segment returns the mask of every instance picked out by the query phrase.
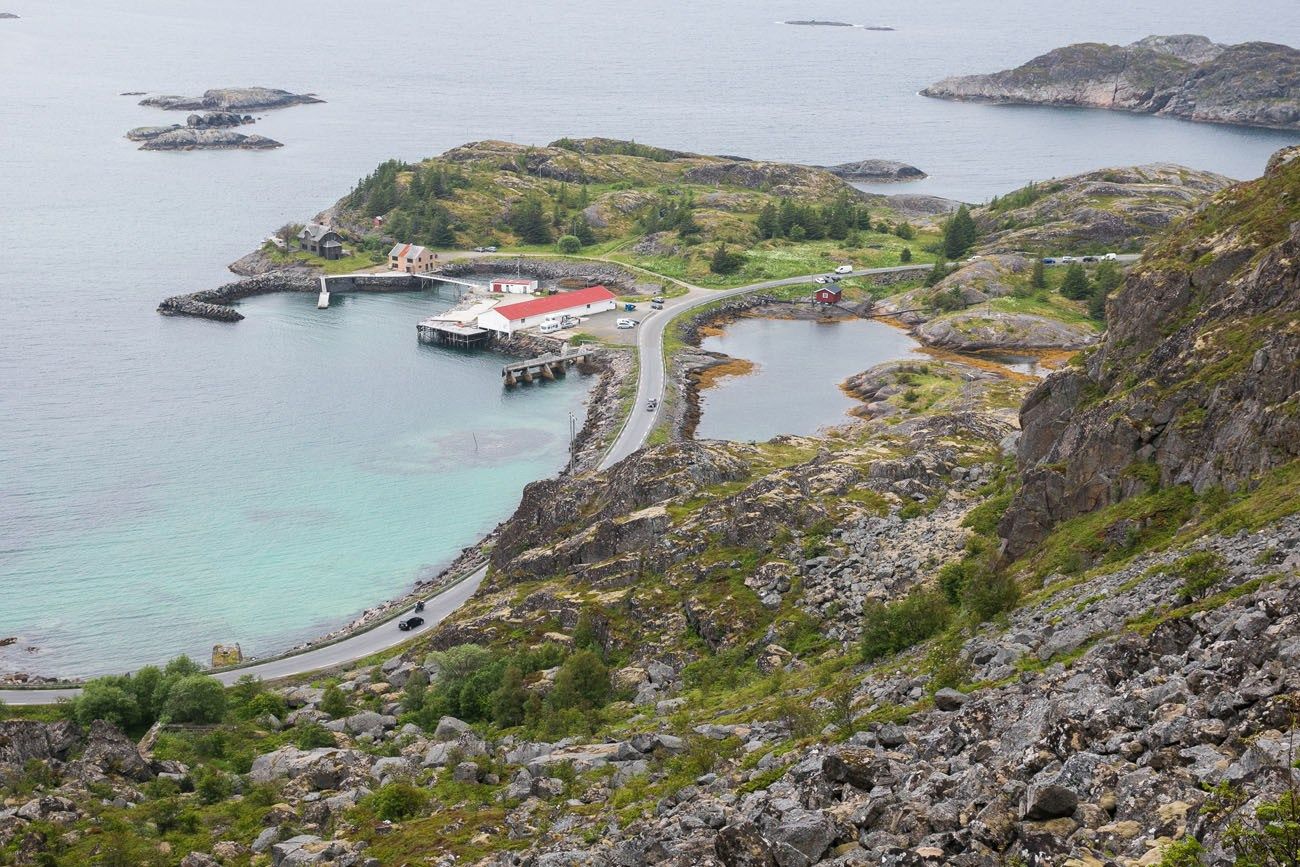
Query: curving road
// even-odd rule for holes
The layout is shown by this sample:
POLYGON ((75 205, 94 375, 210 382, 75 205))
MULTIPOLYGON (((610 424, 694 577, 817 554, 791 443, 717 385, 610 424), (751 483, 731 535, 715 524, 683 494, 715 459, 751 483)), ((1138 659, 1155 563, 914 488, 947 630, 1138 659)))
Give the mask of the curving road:
MULTIPOLYGON (((650 311, 642 320, 636 340, 640 362, 636 401, 621 431, 599 466, 606 470, 642 447, 659 418, 665 381, 663 342, 666 327, 676 316, 712 301, 783 286, 811 282, 817 273, 716 291, 675 281, 688 287, 688 294, 666 300, 663 311, 650 311), (659 407, 652 413, 644 409, 651 398, 659 399, 659 407)), ((457 609, 475 592, 487 572, 484 564, 457 584, 426 600, 423 625, 412 631, 399 631, 394 618, 330 644, 289 655, 218 672, 213 675, 229 686, 245 674, 271 680, 340 666, 392 648, 430 630, 457 609)), ((75 688, 29 688, 0 690, 0 701, 12 705, 47 705, 74 698, 81 692, 75 688)), ((930 270, 931 264, 921 264, 854 271, 850 276, 930 270)))

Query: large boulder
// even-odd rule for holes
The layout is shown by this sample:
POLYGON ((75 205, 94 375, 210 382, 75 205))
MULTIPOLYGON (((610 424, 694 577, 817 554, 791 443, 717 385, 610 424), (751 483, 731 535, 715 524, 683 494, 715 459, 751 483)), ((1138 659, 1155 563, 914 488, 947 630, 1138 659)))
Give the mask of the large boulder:
POLYGON ((45 762, 54 759, 65 760, 70 751, 82 742, 82 733, 75 723, 68 721, 45 723, 29 720, 7 720, 0 723, 0 764, 22 765, 31 760, 45 762))
POLYGON ((142 782, 152 779, 155 775, 148 762, 141 755, 135 743, 128 738, 115 726, 103 720, 97 720, 92 723, 88 736, 86 748, 77 764, 84 769, 95 769, 107 776, 120 776, 142 782))

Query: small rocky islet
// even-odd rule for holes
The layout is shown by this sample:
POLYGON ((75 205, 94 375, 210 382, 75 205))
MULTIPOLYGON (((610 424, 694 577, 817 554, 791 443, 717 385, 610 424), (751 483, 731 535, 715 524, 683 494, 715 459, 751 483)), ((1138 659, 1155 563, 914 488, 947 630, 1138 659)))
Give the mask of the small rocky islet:
MULTIPOLYGON (((296 94, 284 90, 260 87, 212 89, 197 97, 166 95, 149 97, 140 101, 140 105, 172 111, 192 111, 185 123, 134 128, 125 135, 129 140, 142 142, 141 150, 188 150, 221 149, 266 150, 282 147, 282 143, 265 136, 235 132, 232 127, 255 123, 255 119, 249 112, 282 108, 297 105, 324 102, 313 94, 296 94)), ((142 95, 133 91, 126 95, 142 95)))
POLYGON ((1300 51, 1288 46, 1260 41, 1223 46, 1202 35, 1149 36, 1128 45, 1083 43, 1055 49, 1016 68, 995 73, 948 77, 920 91, 925 96, 952 100, 1016 104, 1087 107, 1179 118, 1192 121, 1296 130, 1300 128, 1300 51))

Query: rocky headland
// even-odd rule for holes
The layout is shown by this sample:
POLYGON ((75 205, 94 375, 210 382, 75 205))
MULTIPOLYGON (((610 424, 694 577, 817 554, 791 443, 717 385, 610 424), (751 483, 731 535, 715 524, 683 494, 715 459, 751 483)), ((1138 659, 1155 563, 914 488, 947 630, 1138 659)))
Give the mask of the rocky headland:
POLYGON ((170 110, 197 111, 247 112, 283 108, 296 105, 318 103, 325 101, 312 94, 296 94, 285 90, 261 87, 209 89, 197 97, 168 95, 152 96, 140 101, 140 105, 170 110))
POLYGON ((1086 42, 1051 51, 1017 68, 996 73, 946 78, 921 91, 926 97, 998 103, 1089 107, 1173 117, 1194 121, 1300 130, 1300 51, 1284 45, 1260 42, 1224 46, 1198 35, 1151 36, 1125 46, 1086 42))

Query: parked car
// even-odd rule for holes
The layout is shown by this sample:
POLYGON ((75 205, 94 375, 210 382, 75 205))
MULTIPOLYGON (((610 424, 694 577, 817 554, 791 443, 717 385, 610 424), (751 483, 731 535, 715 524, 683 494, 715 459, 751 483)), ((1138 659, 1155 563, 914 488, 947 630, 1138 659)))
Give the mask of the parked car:
POLYGON ((484 252, 493 253, 497 252, 498 247, 494 246, 488 246, 484 248, 484 252))
POLYGON ((840 274, 849 274, 853 272, 853 266, 847 264, 839 266, 835 269, 835 273, 840 274))
POLYGON ((1113 261, 1117 259, 1117 254, 1111 252, 1107 252, 1102 258, 1108 261, 1113 261))
POLYGON ((409 631, 423 625, 424 621, 424 618, 418 616, 414 616, 398 622, 398 627, 400 631, 409 631))
POLYGON ((1098 261, 1098 257, 1090 255, 1082 257, 1082 261, 1086 263, 1092 263, 1098 261))
POLYGON ((837 275, 828 275, 828 282, 833 283, 839 282, 843 279, 841 275, 835 274, 837 275))
POLYGON ((622 329, 628 329, 633 328, 638 324, 638 320, 627 318, 619 318, 616 323, 617 328, 622 329))
POLYGON ((1073 263, 1077 261, 1075 257, 1071 256, 1063 256, 1060 260, 1061 263, 1073 263))
POLYGON ((666 300, 664 296, 656 296, 651 299, 651 303, 663 304, 666 300))
POLYGON ((825 284, 829 282, 829 277, 824 275, 820 275, 814 278, 814 282, 818 284, 825 284))
POLYGON ((656 301, 651 301, 651 308, 654 310, 662 310, 664 307, 664 303, 656 301))
POLYGON ((1056 258, 1046 257, 1041 260, 1043 264, 1051 265, 1052 264, 1056 264, 1056 258))
POLYGON ((488 251, 484 246, 477 246, 471 251, 480 253, 488 251))

